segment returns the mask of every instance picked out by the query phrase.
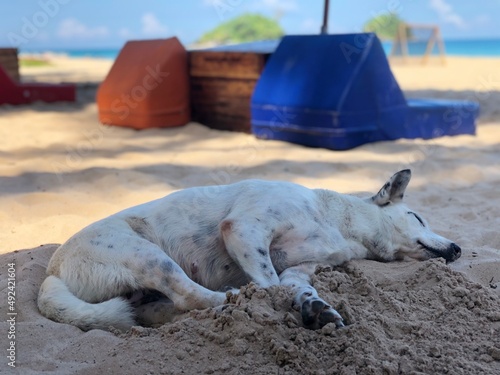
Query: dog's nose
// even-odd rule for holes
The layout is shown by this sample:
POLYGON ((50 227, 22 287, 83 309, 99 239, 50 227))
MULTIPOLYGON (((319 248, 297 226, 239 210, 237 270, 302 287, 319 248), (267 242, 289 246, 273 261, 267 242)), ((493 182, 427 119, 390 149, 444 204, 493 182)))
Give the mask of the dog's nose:
POLYGON ((450 246, 450 260, 448 261, 453 261, 457 259, 461 256, 461 249, 457 244, 453 243, 450 246))

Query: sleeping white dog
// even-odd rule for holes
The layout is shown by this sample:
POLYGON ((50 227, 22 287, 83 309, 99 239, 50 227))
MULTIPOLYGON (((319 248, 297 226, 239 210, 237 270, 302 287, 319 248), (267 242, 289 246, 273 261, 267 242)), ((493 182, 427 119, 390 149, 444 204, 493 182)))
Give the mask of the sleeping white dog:
POLYGON ((249 180, 229 185, 191 188, 173 193, 161 199, 127 209, 86 227, 57 249, 48 266, 48 276, 41 286, 37 304, 43 315, 58 322, 73 324, 84 330, 114 328, 125 330, 136 324, 137 303, 132 296, 157 295, 169 300, 175 312, 219 306, 225 304, 227 287, 237 288, 251 281, 263 288, 279 284, 291 288, 301 312, 304 326, 315 329, 333 322, 339 327, 343 326, 342 316, 320 297, 309 281, 317 265, 338 265, 351 259, 364 258, 389 261, 410 257, 420 260, 439 257, 452 261, 460 257, 461 249, 455 243, 432 232, 425 220, 402 202, 405 190, 411 178, 410 169, 397 172, 372 198, 364 199, 327 190, 313 190, 292 183, 249 180))

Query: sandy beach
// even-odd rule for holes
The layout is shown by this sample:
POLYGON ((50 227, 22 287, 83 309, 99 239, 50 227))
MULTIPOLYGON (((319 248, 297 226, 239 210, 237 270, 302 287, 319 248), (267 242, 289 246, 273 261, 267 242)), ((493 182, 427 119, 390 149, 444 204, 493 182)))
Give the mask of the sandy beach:
MULTIPOLYGON (((100 373, 141 374, 218 373, 237 374, 399 374, 499 374, 500 369, 500 59, 447 57, 447 65, 393 64, 393 72, 408 97, 460 98, 478 101, 482 107, 476 136, 445 137, 431 140, 403 140, 370 144, 348 151, 339 152, 303 147, 282 142, 258 140, 247 134, 215 131, 194 122, 181 128, 138 131, 99 125, 94 99, 96 84, 102 80, 112 63, 108 60, 53 58, 50 67, 21 69, 25 81, 78 82, 78 103, 37 104, 17 107, 0 106, 0 286, 2 293, 0 330, 7 333, 7 263, 16 263, 17 367, 22 374, 89 374, 100 373), (326 188, 342 192, 376 192, 395 171, 410 167, 414 175, 407 191, 407 203, 426 217, 435 231, 462 246, 463 256, 448 266, 439 260, 383 264, 371 261, 354 261, 335 270, 325 270, 314 277, 317 291, 346 317, 349 327, 337 331, 329 325, 319 331, 309 331, 299 326, 300 316, 292 307, 287 291, 278 287, 263 291, 252 285, 245 287, 233 306, 221 313, 208 310, 189 313, 174 322, 157 329, 137 327, 124 334, 95 330, 85 333, 72 326, 55 323, 41 316, 36 308, 36 296, 48 262, 57 246, 83 227, 120 210, 192 186, 224 184, 252 178, 292 181, 313 188, 326 188)), ((9 373, 5 354, 0 362, 0 373, 9 373)), ((5 333, 0 340, 4 354, 9 344, 5 333)))

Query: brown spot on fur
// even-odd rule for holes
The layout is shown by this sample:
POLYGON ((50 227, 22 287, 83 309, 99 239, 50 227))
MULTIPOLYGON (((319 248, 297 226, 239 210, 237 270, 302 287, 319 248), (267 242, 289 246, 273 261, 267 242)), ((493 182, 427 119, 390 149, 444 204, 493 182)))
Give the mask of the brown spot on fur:
POLYGON ((191 262, 191 269, 190 267, 191 273, 193 275, 197 274, 199 270, 197 264, 193 262, 192 264, 191 262))
POLYGON ((232 231, 233 224, 232 220, 224 220, 221 224, 220 228, 223 233, 227 232, 232 231))
POLYGON ((152 228, 145 218, 135 217, 130 217, 125 219, 125 220, 132 230, 136 233, 141 237, 145 239, 154 243, 155 235, 152 228))

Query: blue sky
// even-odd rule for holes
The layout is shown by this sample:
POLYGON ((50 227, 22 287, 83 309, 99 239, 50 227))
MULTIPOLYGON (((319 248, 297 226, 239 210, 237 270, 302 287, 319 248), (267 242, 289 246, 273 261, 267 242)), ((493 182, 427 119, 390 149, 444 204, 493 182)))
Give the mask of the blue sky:
MULTIPOLYGON (((59 48, 119 48, 125 40, 177 36, 186 44, 192 43, 204 33, 220 23, 245 12, 257 12, 280 19, 280 23, 288 34, 317 33, 321 25, 323 0, 113 0, 1 0, 0 5, 0 46, 18 46, 22 49, 59 48)), ((369 17, 390 11, 397 11, 407 22, 439 24, 444 37, 450 39, 477 38, 500 38, 500 0, 331 0, 329 23, 331 33, 358 32, 369 17)))

